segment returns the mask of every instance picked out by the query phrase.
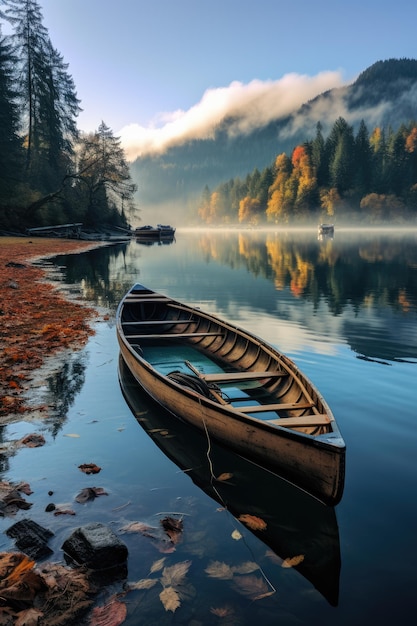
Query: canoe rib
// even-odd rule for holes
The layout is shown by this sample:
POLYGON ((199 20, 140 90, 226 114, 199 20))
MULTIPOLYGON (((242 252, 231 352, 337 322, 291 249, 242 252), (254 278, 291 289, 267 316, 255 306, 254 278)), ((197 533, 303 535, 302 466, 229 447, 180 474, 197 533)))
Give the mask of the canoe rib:
POLYGON ((215 374, 202 374, 201 377, 207 382, 216 382, 214 383, 241 381, 256 380, 268 378, 287 376, 289 372, 283 371, 271 371, 255 372, 249 371, 251 372, 239 372, 215 374))

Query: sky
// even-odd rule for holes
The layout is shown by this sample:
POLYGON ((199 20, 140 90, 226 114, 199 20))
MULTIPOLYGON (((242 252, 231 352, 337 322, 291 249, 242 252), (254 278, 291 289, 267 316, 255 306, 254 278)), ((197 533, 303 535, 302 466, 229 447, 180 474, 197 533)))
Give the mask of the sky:
POLYGON ((404 0, 208 0, 38 0, 52 44, 62 55, 74 80, 83 111, 78 118, 78 127, 85 132, 95 131, 102 121, 119 137, 129 160, 149 151, 161 150, 184 137, 209 137, 215 125, 229 112, 239 116, 238 132, 290 111, 324 91, 353 82, 360 73, 377 61, 393 58, 417 58, 417 4, 404 0))

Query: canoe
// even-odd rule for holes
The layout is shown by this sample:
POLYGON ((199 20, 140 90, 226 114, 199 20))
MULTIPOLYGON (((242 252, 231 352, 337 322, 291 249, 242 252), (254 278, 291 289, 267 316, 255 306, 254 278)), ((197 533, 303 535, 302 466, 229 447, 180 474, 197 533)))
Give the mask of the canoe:
MULTIPOLYGON (((312 584, 331 606, 338 606, 341 563, 339 531, 335 508, 325 505, 287 481, 244 458, 213 440, 210 447, 210 460, 207 456, 207 439, 205 433, 179 419, 173 419, 171 414, 160 407, 140 387, 120 356, 118 373, 121 390, 132 413, 141 427, 163 454, 182 471, 201 490, 221 506, 221 515, 231 514, 235 518, 227 528, 237 528, 244 534, 251 533, 274 553, 268 552, 267 559, 277 562, 290 560, 301 554, 303 558, 295 561, 292 568, 312 584), (244 523, 247 515, 262 519, 266 526, 258 529, 244 523)), ((266 550, 258 549, 257 554, 263 554, 266 550)))
POLYGON ((136 283, 118 304, 116 327, 121 356, 139 385, 156 401, 175 416, 202 430, 207 437, 229 447, 239 454, 278 474, 327 504, 334 505, 340 501, 343 492, 345 468, 345 444, 330 408, 320 393, 291 359, 253 334, 211 314, 153 291, 136 283))

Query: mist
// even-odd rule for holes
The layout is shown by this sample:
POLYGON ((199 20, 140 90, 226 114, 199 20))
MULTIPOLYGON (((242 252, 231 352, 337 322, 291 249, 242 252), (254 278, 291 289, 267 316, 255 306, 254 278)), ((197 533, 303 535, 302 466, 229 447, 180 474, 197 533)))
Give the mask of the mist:
POLYGON ((151 125, 146 127, 133 123, 122 128, 119 134, 127 159, 131 162, 140 156, 162 153, 168 148, 191 139, 209 139, 214 137, 216 129, 221 122, 227 118, 232 121, 227 126, 229 135, 233 137, 240 134, 248 134, 257 128, 262 127, 270 122, 295 112, 299 107, 322 93, 343 86, 343 80, 340 72, 332 71, 324 71, 312 77, 290 73, 275 81, 253 80, 246 84, 236 81, 225 87, 207 89, 201 100, 189 109, 157 114, 151 125))

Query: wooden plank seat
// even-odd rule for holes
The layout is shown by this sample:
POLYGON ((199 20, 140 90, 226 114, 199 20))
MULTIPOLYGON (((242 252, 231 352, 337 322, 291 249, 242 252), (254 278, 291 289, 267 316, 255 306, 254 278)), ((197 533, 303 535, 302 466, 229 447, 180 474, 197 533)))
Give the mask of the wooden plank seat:
POLYGON ((253 413, 284 410, 302 409, 314 407, 314 403, 310 402, 300 402, 298 403, 279 403, 260 405, 254 405, 238 406, 232 407, 237 410, 244 413, 253 413))
POLYGON ((186 324, 195 321, 191 319, 185 320, 159 320, 137 321, 130 321, 122 322, 122 326, 138 326, 159 325, 164 325, 168 324, 171 325, 186 324))
POLYGON ((269 423, 280 426, 287 427, 299 427, 320 426, 324 426, 329 424, 331 420, 327 414, 316 414, 314 415, 309 415, 298 417, 291 417, 268 420, 265 420, 269 423))
POLYGON ((245 372, 240 372, 208 374, 201 374, 201 377, 207 382, 223 383, 263 379, 264 378, 272 378, 286 376, 289 374, 285 371, 247 371, 245 372))
POLYGON ((169 339, 201 337, 218 336, 224 336, 223 332, 194 332, 189 333, 173 333, 151 334, 138 334, 126 335, 127 340, 134 339, 169 339))

